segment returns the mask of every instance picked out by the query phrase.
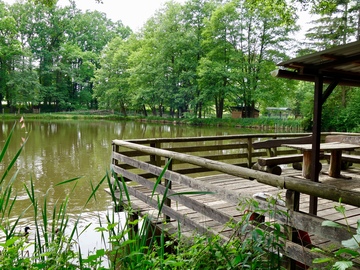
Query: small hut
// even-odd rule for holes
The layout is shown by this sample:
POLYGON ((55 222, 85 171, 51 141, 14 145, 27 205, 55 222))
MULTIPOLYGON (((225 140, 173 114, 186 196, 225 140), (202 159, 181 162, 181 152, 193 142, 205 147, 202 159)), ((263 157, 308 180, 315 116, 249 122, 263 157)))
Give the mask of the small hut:
POLYGON ((259 110, 256 109, 256 108, 240 106, 233 106, 232 108, 231 106, 231 110, 232 118, 238 119, 236 118, 246 118, 246 111, 250 111, 250 115, 252 115, 254 119, 259 117, 259 110))

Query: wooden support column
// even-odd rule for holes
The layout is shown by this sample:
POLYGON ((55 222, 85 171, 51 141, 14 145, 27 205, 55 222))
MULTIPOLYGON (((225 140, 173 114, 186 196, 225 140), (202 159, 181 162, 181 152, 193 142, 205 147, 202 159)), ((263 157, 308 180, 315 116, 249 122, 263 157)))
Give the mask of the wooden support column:
MULTIPOLYGON (((319 168, 320 152, 321 130, 321 123, 322 105, 323 79, 322 75, 315 76, 314 97, 314 105, 313 126, 312 145, 311 168, 312 166, 311 175, 311 181, 318 182, 319 180, 319 168)), ((318 198, 310 195, 309 213, 316 215, 317 214, 318 198)))

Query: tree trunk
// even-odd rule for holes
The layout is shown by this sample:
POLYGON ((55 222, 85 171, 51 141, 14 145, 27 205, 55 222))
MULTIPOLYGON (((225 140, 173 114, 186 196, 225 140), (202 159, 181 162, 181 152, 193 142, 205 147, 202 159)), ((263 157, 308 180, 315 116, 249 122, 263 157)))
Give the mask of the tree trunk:
POLYGON ((152 107, 151 108, 152 114, 153 116, 157 116, 156 107, 154 106, 152 107))
POLYGON ((145 105, 143 105, 143 112, 145 117, 147 117, 148 116, 147 111, 145 105))

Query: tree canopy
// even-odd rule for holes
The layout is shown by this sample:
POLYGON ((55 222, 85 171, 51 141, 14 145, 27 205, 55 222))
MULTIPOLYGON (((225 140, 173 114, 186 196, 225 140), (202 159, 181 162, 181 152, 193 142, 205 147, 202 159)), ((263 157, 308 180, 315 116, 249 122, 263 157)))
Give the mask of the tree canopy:
MULTIPOLYGON (((120 21, 114 22, 107 18, 105 14, 95 11, 82 11, 77 8, 75 0, 65 7, 58 7, 55 0, 28 0, 9 5, 0 0, 0 97, 9 109, 41 107, 46 110, 69 110, 87 108, 116 110, 126 115, 130 112, 158 115, 169 114, 175 117, 187 116, 202 118, 212 114, 220 118, 233 107, 244 107, 246 117, 251 117, 254 107, 264 113, 267 107, 292 107, 296 115, 311 115, 311 108, 302 105, 303 101, 311 100, 311 88, 307 84, 272 78, 269 72, 276 68, 276 63, 288 58, 302 53, 326 48, 358 39, 360 30, 359 2, 354 0, 275 0, 189 0, 182 4, 172 1, 167 2, 145 23, 140 31, 134 32, 120 21), (305 7, 316 16, 303 44, 293 38, 299 32, 298 17, 299 10, 294 7, 305 7)), ((356 104, 348 101, 348 89, 339 89, 342 109, 356 104)), ((328 106, 334 106, 329 98, 328 106)))

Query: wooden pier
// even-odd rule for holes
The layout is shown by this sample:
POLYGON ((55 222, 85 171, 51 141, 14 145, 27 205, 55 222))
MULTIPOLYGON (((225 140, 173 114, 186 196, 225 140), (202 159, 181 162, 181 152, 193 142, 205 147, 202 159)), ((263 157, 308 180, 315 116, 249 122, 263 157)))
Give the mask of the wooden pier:
MULTIPOLYGON (((342 178, 331 178, 326 173, 328 166, 325 162, 319 177, 320 182, 316 183, 302 177, 301 172, 287 165, 282 166, 282 172, 280 176, 250 169, 258 157, 267 156, 266 150, 253 150, 252 142, 269 138, 280 138, 304 136, 309 134, 258 134, 254 135, 240 135, 192 138, 160 139, 148 139, 132 141, 113 140, 112 170, 126 181, 126 188, 131 196, 129 202, 124 194, 120 182, 116 196, 126 207, 130 204, 136 216, 162 216, 161 220, 154 218, 154 225, 171 235, 178 230, 179 222, 181 225, 182 235, 191 237, 194 233, 219 235, 225 240, 235 232, 226 225, 229 221, 239 222, 246 211, 255 212, 259 210, 250 206, 243 208, 246 199, 252 198, 258 201, 260 209, 269 209, 268 196, 275 198, 277 203, 272 205, 276 210, 288 214, 271 217, 288 228, 290 233, 285 241, 284 254, 289 260, 288 269, 296 269, 295 261, 313 267, 313 259, 322 255, 310 251, 312 247, 329 248, 339 247, 342 240, 350 239, 355 232, 360 213, 360 169, 354 166, 342 172, 342 178), (310 197, 318 198, 318 216, 308 214, 310 197), (311 245, 295 239, 294 233, 299 231, 307 232, 311 239, 311 245), (341 228, 326 227, 321 225, 324 220, 331 220, 343 225, 341 228), (164 194, 166 198, 161 215, 157 214, 158 202, 157 198, 163 198, 164 194), (340 200, 346 209, 346 218, 335 210, 340 200), (162 179, 161 185, 154 184, 160 175, 162 179), (168 168, 164 170, 166 163, 168 168)), ((295 154, 294 150, 282 147, 276 150, 276 155, 295 154)))

